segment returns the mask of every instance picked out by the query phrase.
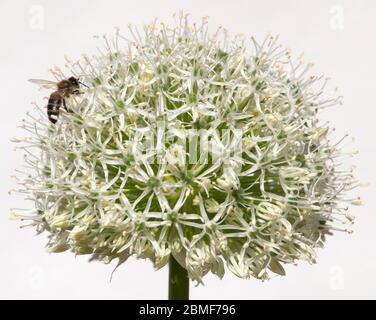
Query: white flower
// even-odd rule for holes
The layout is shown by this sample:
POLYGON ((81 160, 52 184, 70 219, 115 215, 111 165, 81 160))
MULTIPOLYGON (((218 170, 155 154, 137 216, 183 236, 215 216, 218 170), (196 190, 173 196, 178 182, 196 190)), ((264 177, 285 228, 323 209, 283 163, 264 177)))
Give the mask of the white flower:
POLYGON ((116 227, 122 224, 123 218, 122 213, 119 211, 110 210, 109 212, 105 213, 103 217, 99 220, 101 227, 105 228, 116 227))
POLYGON ((258 217, 259 217, 266 220, 273 220, 273 219, 281 217, 283 213, 283 212, 282 208, 270 202, 262 202, 258 204, 257 209, 257 213, 258 217))
POLYGON ((240 278, 269 279, 269 272, 284 274, 283 264, 304 260, 315 262, 315 249, 323 245, 325 237, 353 220, 343 208, 349 203, 359 205, 362 200, 349 198, 346 193, 358 185, 352 173, 342 169, 340 148, 330 140, 330 128, 319 123, 320 110, 341 102, 339 98, 325 97, 324 86, 320 79, 309 75, 309 66, 297 61, 270 36, 260 43, 251 37, 251 47, 237 38, 230 41, 222 29, 211 36, 205 19, 200 26, 191 24, 182 15, 176 26, 168 27, 154 23, 146 27, 144 35, 131 27, 132 40, 117 33, 112 42, 105 37, 105 48, 93 57, 84 56, 80 61, 68 62, 68 72, 53 68, 53 75, 59 80, 74 75, 87 85, 80 95, 73 95, 66 101, 69 112, 62 111, 56 124, 49 123, 44 107, 28 114, 21 127, 27 131, 25 139, 14 138, 21 150, 26 150, 26 168, 17 177, 18 191, 32 200, 34 205, 29 216, 21 212, 19 218, 49 235, 48 248, 53 252, 69 250, 77 254, 91 254, 92 258, 107 262, 117 259, 121 265, 129 256, 150 259, 157 269, 165 266, 171 254, 187 269, 191 278, 199 282, 210 271, 222 278, 225 266, 240 278))
POLYGON ((161 244, 154 243, 155 254, 154 265, 157 269, 159 269, 166 265, 168 262, 170 256, 171 250, 166 242, 164 242, 161 244))
POLYGON ((245 136, 243 139, 243 144, 245 148, 245 149, 250 150, 257 144, 252 140, 253 139, 249 136, 245 136))
POLYGON ((225 174, 224 175, 216 180, 216 182, 219 188, 220 188, 227 192, 232 191, 238 189, 239 184, 235 176, 234 177, 234 172, 229 173, 225 174))
POLYGON ((173 145, 167 150, 166 154, 166 158, 167 162, 171 165, 176 165, 179 167, 183 167, 185 166, 186 158, 186 154, 184 149, 183 146, 179 145, 173 145))
POLYGON ((205 206, 206 210, 210 213, 214 213, 218 212, 219 208, 219 204, 216 200, 212 199, 207 199, 205 202, 205 206))
POLYGON ((82 225, 77 225, 73 227, 73 228, 69 233, 68 239, 72 240, 75 245, 79 247, 81 243, 85 244, 87 240, 87 235, 88 235, 87 231, 87 227, 82 225))
POLYGON ((313 172, 306 168, 292 167, 288 167, 290 168, 285 168, 281 169, 280 174, 282 178, 286 183, 288 185, 306 185, 310 183, 314 177, 316 177, 317 173, 313 172))
POLYGON ((68 214, 61 214, 59 215, 53 216, 49 223, 52 228, 60 229, 64 229, 68 227, 70 224, 70 215, 68 214))
POLYGON ((241 278, 248 278, 250 275, 249 269, 247 265, 245 264, 243 259, 240 254, 233 254, 232 256, 231 254, 228 264, 228 268, 237 276, 241 278))

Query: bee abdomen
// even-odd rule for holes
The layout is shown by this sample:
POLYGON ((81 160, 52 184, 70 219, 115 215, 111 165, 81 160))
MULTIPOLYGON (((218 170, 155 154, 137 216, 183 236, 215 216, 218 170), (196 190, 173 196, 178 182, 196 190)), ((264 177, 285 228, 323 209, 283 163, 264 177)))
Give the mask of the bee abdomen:
POLYGON ((63 98, 57 90, 50 95, 47 106, 47 114, 49 119, 52 123, 56 123, 59 115, 59 110, 62 104, 63 98))

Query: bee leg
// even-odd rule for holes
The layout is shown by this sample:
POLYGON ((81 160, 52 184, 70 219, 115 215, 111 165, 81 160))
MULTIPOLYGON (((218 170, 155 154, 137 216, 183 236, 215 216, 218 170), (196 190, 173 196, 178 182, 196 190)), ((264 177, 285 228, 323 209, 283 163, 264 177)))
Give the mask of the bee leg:
POLYGON ((63 99, 63 106, 66 111, 69 112, 68 108, 67 108, 65 99, 63 99))
POLYGON ((71 113, 72 113, 72 110, 70 110, 67 108, 65 99, 63 99, 63 106, 66 112, 71 113))

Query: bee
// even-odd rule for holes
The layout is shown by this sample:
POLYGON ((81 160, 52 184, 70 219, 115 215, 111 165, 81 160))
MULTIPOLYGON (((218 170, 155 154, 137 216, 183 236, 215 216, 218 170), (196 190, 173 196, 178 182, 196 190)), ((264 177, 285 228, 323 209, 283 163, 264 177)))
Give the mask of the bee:
POLYGON ((52 92, 48 100, 47 107, 47 112, 48 118, 52 123, 56 124, 59 114, 59 110, 62 105, 67 112, 68 112, 65 99, 72 95, 81 94, 80 85, 87 87, 86 85, 79 81, 79 79, 72 76, 73 77, 56 82, 47 80, 35 79, 29 79, 30 82, 37 84, 42 88, 47 89, 56 89, 56 91, 52 92))

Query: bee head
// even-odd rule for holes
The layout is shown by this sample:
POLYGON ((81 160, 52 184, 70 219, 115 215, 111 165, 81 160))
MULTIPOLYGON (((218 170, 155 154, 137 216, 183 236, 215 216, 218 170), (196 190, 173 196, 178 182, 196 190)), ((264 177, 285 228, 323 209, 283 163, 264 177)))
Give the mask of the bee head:
POLYGON ((79 87, 79 81, 78 79, 74 77, 70 77, 68 80, 73 86, 78 87, 79 87))
POLYGON ((73 77, 68 78, 68 81, 74 86, 78 88, 81 85, 85 87, 89 87, 88 86, 81 82, 79 79, 72 76, 73 77))

